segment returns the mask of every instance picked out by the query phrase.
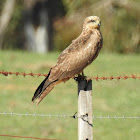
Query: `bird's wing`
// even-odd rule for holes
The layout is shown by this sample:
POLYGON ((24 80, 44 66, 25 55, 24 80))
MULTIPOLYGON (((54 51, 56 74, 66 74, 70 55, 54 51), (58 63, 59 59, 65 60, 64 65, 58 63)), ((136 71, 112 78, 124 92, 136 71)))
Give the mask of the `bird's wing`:
POLYGON ((77 43, 78 42, 73 42, 67 49, 62 52, 58 59, 57 64, 57 65, 52 68, 50 73, 49 80, 50 81, 54 81, 60 79, 64 79, 69 77, 73 77, 74 75, 78 74, 89 64, 93 61, 93 57, 94 58, 96 54, 97 56, 98 49, 98 45, 100 41, 100 39, 96 39, 97 37, 95 39, 95 36, 93 41, 93 36, 92 36, 85 42, 81 44, 77 43), (89 45, 91 46, 88 46, 89 45))

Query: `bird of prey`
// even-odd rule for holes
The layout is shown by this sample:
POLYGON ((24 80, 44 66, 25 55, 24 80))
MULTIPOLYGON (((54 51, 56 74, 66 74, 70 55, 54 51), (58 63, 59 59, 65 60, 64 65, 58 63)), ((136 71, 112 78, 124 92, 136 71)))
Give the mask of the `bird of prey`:
POLYGON ((100 30, 101 21, 99 17, 95 16, 90 16, 86 18, 83 25, 83 29, 81 34, 74 40, 72 42, 60 55, 55 66, 51 68, 47 76, 44 80, 39 86, 36 90, 32 99, 32 101, 35 101, 36 99, 37 105, 54 87, 54 86, 62 82, 65 82, 76 75, 81 75, 79 74, 83 73, 83 69, 93 62, 95 60, 99 53, 101 48, 102 48, 103 41, 102 36, 100 30))

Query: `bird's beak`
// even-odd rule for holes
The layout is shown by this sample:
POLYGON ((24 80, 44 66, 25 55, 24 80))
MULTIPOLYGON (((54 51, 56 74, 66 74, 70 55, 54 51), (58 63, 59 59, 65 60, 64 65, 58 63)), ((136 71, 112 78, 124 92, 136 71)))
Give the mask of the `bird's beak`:
POLYGON ((99 28, 101 26, 101 22, 99 20, 98 24, 99 28))

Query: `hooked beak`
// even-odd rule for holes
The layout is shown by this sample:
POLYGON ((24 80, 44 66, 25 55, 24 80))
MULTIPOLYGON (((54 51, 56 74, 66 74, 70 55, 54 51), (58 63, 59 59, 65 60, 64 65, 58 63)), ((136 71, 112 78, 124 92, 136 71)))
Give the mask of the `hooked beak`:
POLYGON ((101 26, 101 22, 99 22, 98 24, 99 28, 101 26))

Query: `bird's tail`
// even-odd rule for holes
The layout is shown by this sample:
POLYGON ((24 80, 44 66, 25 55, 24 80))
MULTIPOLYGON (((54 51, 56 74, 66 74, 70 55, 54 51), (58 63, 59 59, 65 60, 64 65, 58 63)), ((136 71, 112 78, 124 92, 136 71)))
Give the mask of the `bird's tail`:
POLYGON ((56 85, 61 82, 62 82, 62 80, 58 80, 51 82, 50 83, 48 79, 49 75, 48 73, 48 75, 38 87, 35 92, 33 97, 32 98, 33 103, 35 101, 37 104, 38 105, 43 99, 54 87, 56 85))
POLYGON ((55 82, 51 84, 45 89, 45 90, 40 93, 39 94, 35 99, 34 98, 33 100, 34 96, 32 99, 32 101, 36 100, 35 101, 37 104, 38 105, 43 99, 54 87, 56 83, 55 82))

